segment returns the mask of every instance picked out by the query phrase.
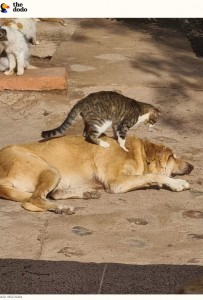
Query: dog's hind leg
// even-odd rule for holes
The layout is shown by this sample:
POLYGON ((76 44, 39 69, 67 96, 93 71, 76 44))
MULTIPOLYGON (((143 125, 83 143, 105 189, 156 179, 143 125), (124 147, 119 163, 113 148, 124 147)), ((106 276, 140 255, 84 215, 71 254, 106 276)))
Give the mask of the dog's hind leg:
POLYGON ((5 199, 12 200, 18 202, 24 202, 28 201, 32 194, 31 193, 19 190, 11 186, 10 187, 8 182, 4 180, 0 180, 0 197, 1 197, 5 199))
POLYGON ((97 199, 100 197, 100 193, 99 192, 95 190, 86 189, 84 190, 56 190, 51 193, 51 197, 56 200, 59 199, 87 199, 85 200, 92 199, 97 199))
POLYGON ((62 207, 56 203, 51 201, 47 199, 47 195, 53 190, 55 189, 59 182, 61 178, 59 173, 56 168, 51 167, 50 168, 44 169, 40 174, 37 181, 37 185, 35 190, 28 202, 23 203, 22 207, 28 210, 33 211, 45 211, 53 211, 57 213, 63 213, 70 214, 74 213, 74 211, 72 207, 62 207))

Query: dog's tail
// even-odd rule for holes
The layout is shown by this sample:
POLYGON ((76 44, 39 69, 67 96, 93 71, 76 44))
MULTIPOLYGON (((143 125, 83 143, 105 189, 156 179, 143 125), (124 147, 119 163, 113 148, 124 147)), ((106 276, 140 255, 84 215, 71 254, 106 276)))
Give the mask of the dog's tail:
POLYGON ((72 108, 67 117, 62 124, 58 127, 54 129, 46 131, 43 131, 41 134, 42 138, 45 138, 56 137, 60 136, 64 134, 68 128, 68 127, 72 125, 75 119, 81 112, 81 101, 80 101, 72 108))

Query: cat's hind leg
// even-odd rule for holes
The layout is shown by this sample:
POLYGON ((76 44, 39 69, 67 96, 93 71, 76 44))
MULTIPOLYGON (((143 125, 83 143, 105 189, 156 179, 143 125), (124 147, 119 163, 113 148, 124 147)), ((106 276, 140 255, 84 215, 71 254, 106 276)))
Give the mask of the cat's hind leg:
POLYGON ((109 146, 110 146, 108 142, 104 141, 103 140, 99 138, 100 134, 101 133, 97 133, 99 132, 95 130, 91 130, 87 132, 86 133, 86 137, 87 141, 93 142, 93 143, 98 145, 104 148, 109 148, 109 146))
POLYGON ((117 128, 117 138, 118 142, 121 147, 122 148, 126 151, 128 152, 129 150, 125 147, 126 135, 129 129, 129 127, 127 123, 125 124, 126 123, 122 123, 118 125, 117 128))
POLYGON ((108 148, 110 146, 109 143, 106 142, 99 138, 101 135, 101 134, 105 132, 106 130, 112 123, 111 121, 106 121, 101 125, 97 125, 93 124, 89 125, 88 130, 87 132, 86 130, 86 136, 87 140, 89 140, 94 143, 98 145, 99 145, 104 148, 108 148))
POLYGON ((9 53, 8 55, 7 53, 9 64, 9 69, 3 73, 6 75, 10 75, 14 74, 14 70, 16 66, 16 60, 15 56, 11 53, 9 53))
POLYGON ((116 140, 118 140, 118 137, 117 128, 113 123, 112 127, 113 135, 116 140))
POLYGON ((88 134, 87 135, 88 129, 89 127, 87 122, 84 122, 83 138, 84 136, 86 138, 88 134))

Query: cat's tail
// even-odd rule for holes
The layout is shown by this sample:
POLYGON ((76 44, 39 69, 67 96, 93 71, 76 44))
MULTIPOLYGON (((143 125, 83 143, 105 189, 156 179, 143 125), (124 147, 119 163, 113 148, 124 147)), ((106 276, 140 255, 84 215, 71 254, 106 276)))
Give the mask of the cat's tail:
POLYGON ((62 124, 58 127, 54 129, 46 131, 43 131, 41 134, 42 138, 47 138, 56 137, 60 136, 64 134, 68 128, 68 127, 72 125, 75 119, 79 114, 81 111, 81 107, 80 103, 76 103, 76 105, 72 108, 67 117, 62 124))

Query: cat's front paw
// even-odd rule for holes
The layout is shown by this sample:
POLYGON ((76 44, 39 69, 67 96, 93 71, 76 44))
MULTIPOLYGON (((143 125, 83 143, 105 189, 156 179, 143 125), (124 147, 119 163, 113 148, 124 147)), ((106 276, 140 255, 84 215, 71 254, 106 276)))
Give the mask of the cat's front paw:
POLYGON ((12 70, 8 70, 3 73, 6 75, 13 75, 14 73, 14 71, 12 70))

